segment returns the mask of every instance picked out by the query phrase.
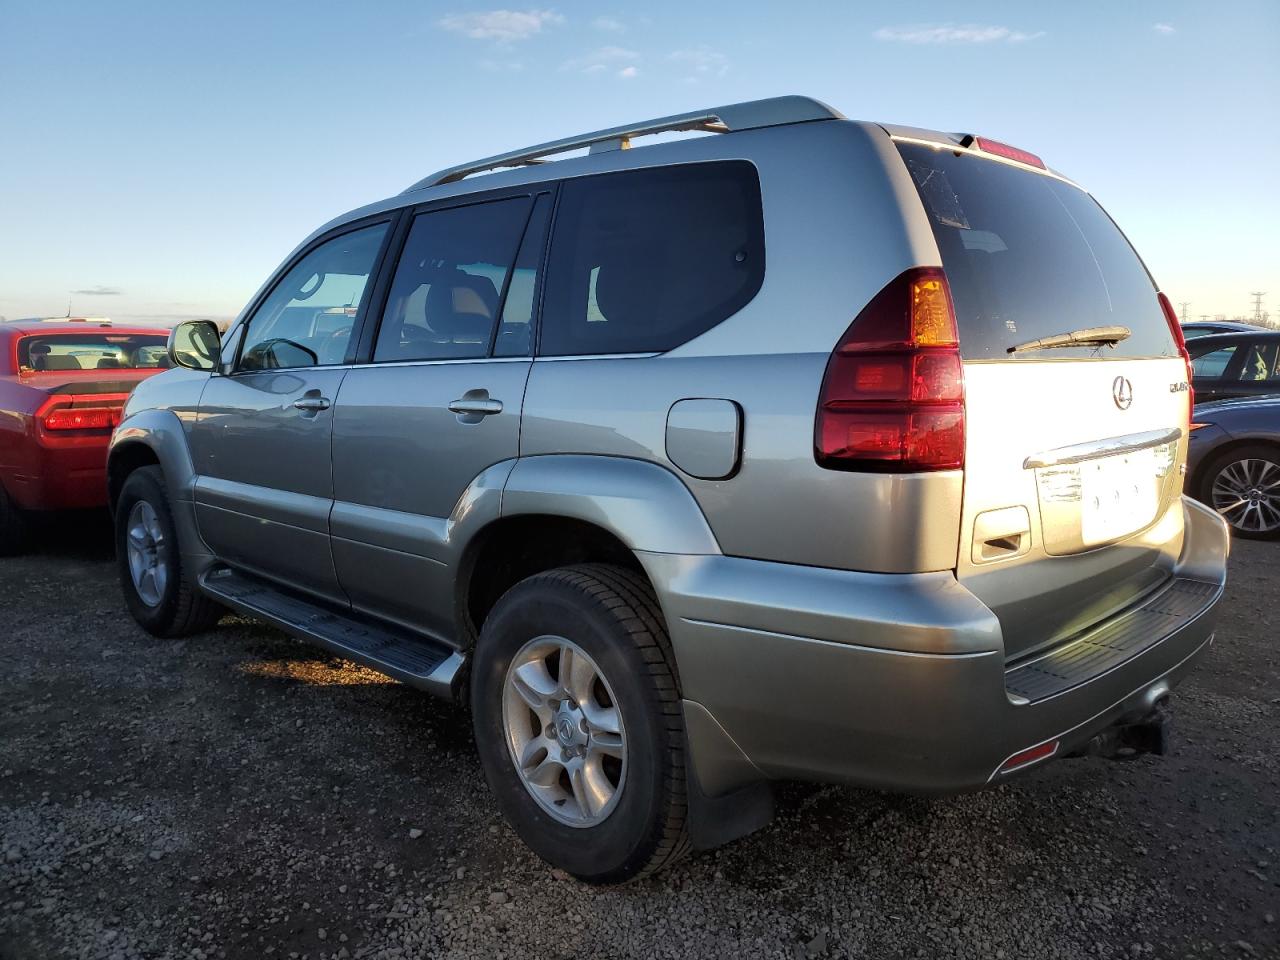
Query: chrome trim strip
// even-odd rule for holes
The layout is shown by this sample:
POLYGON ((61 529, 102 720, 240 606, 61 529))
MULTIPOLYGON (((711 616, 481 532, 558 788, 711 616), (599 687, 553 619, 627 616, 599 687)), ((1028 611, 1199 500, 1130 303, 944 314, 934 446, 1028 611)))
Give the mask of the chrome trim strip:
POLYGON ((1052 466, 1067 465, 1110 456, 1152 448, 1180 440, 1183 435, 1181 427, 1133 434, 1092 442, 1077 444, 1035 454, 1026 458, 1023 463, 1023 469, 1035 469, 1052 466))

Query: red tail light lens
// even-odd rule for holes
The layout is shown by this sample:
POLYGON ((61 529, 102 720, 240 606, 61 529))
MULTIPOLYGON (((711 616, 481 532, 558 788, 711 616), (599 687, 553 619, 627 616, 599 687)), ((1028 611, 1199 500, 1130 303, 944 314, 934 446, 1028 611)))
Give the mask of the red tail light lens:
POLYGON ((37 411, 37 418, 43 429, 49 432, 84 431, 109 432, 120 422, 124 402, 128 394, 84 395, 55 394, 37 411))
POLYGON ((1010 159, 1042 169, 1047 169, 1041 158, 1034 154, 1001 142, 982 137, 976 137, 975 141, 979 149, 986 153, 1010 159))
POLYGON ((1159 292, 1158 297, 1161 308, 1174 340, 1183 359, 1186 367, 1187 399, 1187 413, 1186 430, 1190 430, 1191 416, 1194 404, 1193 369, 1181 327, 1171 302, 1164 292, 1159 292))
POLYGON ((956 469, 963 465, 964 439, 963 380, 954 312, 944 272, 938 268, 917 268, 903 273, 877 294, 849 327, 827 363, 815 424, 815 458, 820 465, 832 469, 899 472, 956 469))

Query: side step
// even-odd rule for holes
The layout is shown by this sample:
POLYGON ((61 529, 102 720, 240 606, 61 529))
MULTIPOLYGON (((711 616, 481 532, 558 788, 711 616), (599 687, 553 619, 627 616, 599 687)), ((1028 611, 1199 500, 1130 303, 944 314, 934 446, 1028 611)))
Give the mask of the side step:
POLYGON ((359 663, 409 685, 439 696, 453 698, 460 669, 465 661, 461 654, 441 643, 347 612, 339 612, 255 578, 224 567, 215 567, 200 578, 200 587, 206 594, 240 614, 264 620, 297 637, 312 643, 334 654, 359 663))

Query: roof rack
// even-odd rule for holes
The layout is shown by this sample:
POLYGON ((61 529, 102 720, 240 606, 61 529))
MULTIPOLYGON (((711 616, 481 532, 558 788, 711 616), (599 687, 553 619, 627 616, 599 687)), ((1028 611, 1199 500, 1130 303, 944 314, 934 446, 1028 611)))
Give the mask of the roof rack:
POLYGON ((721 106, 668 117, 648 120, 570 137, 494 156, 441 170, 413 184, 404 193, 458 181, 474 174, 498 169, 543 163, 545 157, 589 146, 591 153, 628 148, 633 137, 669 132, 692 131, 723 133, 816 120, 844 119, 843 115, 824 103, 807 97, 792 95, 721 106))

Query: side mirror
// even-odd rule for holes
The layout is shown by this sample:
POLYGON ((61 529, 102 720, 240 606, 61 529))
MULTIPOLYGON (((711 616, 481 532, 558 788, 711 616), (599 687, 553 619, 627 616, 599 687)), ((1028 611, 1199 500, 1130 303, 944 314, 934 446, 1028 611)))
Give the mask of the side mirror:
POLYGON ((215 324, 208 320, 192 320, 179 323, 170 333, 167 344, 167 352, 171 364, 197 370, 212 371, 219 367, 221 350, 220 335, 215 324))

